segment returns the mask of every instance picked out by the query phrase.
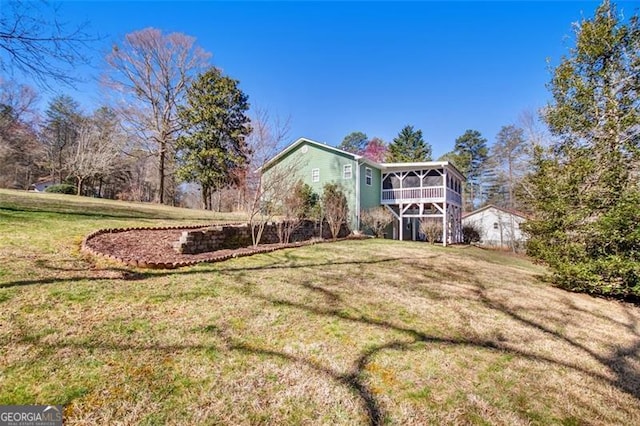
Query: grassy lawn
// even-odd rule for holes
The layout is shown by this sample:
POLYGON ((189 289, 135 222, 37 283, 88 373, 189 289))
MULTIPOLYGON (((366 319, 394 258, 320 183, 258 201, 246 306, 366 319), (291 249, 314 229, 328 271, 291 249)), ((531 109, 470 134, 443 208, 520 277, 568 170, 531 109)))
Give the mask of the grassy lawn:
POLYGON ((518 257, 471 248, 431 246, 421 243, 374 240, 322 244, 171 271, 143 271, 86 258, 77 251, 83 235, 102 227, 193 223, 238 220, 209 213, 65 196, 39 195, 0 190, 0 404, 65 404, 66 424, 523 424, 640 424, 640 309, 636 306, 564 292, 538 281, 544 269, 518 257))

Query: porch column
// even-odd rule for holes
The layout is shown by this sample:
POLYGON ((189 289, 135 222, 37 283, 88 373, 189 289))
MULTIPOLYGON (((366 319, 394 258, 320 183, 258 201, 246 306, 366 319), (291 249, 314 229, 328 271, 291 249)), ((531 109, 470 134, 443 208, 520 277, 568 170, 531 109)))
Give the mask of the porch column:
POLYGON ((399 240, 402 241, 403 239, 403 205, 401 204, 399 204, 399 240))
POLYGON ((447 245, 447 233, 448 235, 447 228, 448 223, 447 216, 447 210, 448 212, 447 204, 446 200, 443 204, 444 209, 443 214, 442 227, 443 225, 442 234, 442 245, 445 246, 447 245))
POLYGON ((442 180, 443 188, 443 213, 442 211, 443 216, 442 227, 443 227, 442 232, 442 245, 445 246, 447 245, 447 229, 448 219, 447 214, 448 210, 447 206, 448 202, 447 195, 448 187, 448 183, 447 168, 443 166, 443 182, 442 180))

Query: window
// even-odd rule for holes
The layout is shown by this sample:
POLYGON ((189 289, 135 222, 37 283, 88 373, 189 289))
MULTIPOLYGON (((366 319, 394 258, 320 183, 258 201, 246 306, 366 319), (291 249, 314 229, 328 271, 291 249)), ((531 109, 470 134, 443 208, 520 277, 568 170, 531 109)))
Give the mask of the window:
POLYGON ((352 165, 348 164, 343 166, 343 179, 351 179, 352 175, 352 165))
POLYGON ((405 188, 416 188, 420 187, 420 177, 417 176, 415 172, 408 172, 406 176, 405 176, 402 184, 404 189, 405 188))
POLYGON ((497 230, 499 227, 498 223, 496 222, 494 222, 493 225, 493 229, 497 230))
POLYGON ((320 172, 319 168, 313 168, 311 172, 312 182, 319 182, 320 176, 320 172))
POLYGON ((394 174, 390 175, 388 175, 384 176, 383 183, 383 189, 399 189, 400 187, 400 179, 394 174))
POLYGON ((365 168, 365 181, 366 185, 371 186, 372 184, 372 169, 370 168, 365 168))

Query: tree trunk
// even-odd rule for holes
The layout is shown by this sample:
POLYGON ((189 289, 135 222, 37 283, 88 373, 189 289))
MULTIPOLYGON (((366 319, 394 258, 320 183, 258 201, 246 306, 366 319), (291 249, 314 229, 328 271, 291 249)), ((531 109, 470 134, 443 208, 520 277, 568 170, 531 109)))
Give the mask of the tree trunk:
POLYGON ((164 205, 164 196, 165 184, 164 180, 165 168, 166 142, 162 142, 160 145, 160 149, 159 153, 160 157, 159 162, 159 203, 164 205))
POLYGON ((77 177, 77 196, 81 196, 82 194, 82 188, 83 186, 84 178, 80 177, 77 177))
POLYGON ((210 188, 206 186, 202 186, 201 191, 202 199, 202 203, 203 209, 207 210, 211 210, 210 195, 210 188))

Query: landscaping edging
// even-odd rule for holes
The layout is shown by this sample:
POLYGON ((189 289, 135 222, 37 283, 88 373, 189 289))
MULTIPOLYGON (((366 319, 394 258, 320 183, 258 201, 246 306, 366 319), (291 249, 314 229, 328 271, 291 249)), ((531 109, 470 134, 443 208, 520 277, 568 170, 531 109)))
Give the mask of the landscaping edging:
MULTIPOLYGON (((149 227, 109 228, 95 231, 87 235, 81 243, 80 252, 113 261, 134 267, 148 269, 174 269, 182 267, 191 266, 201 263, 207 263, 218 262, 234 258, 248 256, 256 254, 265 253, 287 248, 293 248, 325 242, 330 242, 334 240, 311 240, 286 244, 275 244, 263 245, 256 247, 244 247, 233 250, 224 250, 224 253, 211 252, 211 255, 203 257, 200 255, 198 259, 177 261, 173 262, 157 262, 139 259, 133 260, 123 258, 110 253, 106 253, 91 247, 90 243, 91 239, 103 234, 112 233, 123 233, 129 231, 153 231, 176 230, 185 230, 206 228, 210 225, 191 225, 187 226, 149 227)), ((337 240, 355 239, 359 237, 349 236, 337 240)), ((232 224, 220 224, 215 226, 232 225, 236 225, 237 223, 232 224)))

